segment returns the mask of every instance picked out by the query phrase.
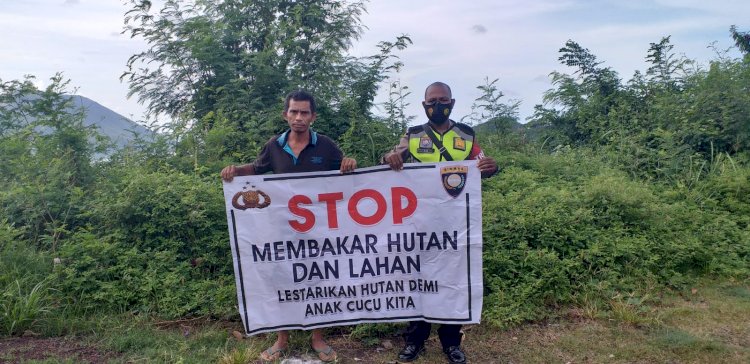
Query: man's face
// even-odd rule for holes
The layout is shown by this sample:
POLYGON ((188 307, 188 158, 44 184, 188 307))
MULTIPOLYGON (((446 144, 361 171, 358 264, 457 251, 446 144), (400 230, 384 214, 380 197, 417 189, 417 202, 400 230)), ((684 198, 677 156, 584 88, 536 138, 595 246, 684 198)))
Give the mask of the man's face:
POLYGON ((451 97, 451 95, 447 87, 440 85, 435 85, 430 87, 426 90, 424 104, 425 106, 429 105, 433 105, 436 103, 447 104, 451 104, 455 102, 451 97))
POLYGON ((291 99, 289 102, 289 106, 287 111, 282 113, 283 117, 287 122, 292 132, 297 133, 304 133, 308 131, 310 126, 316 118, 316 114, 311 112, 310 103, 309 101, 298 101, 291 99))

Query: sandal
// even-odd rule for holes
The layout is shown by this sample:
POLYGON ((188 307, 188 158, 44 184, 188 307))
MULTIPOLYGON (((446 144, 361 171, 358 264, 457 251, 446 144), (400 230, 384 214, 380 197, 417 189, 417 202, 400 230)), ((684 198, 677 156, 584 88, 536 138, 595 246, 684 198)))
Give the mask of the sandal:
POLYGON ((327 363, 330 362, 335 362, 337 359, 337 354, 332 347, 327 344, 326 343, 326 347, 323 349, 318 350, 313 347, 313 350, 318 354, 318 358, 322 361, 327 363))
POLYGON ((264 362, 272 362, 278 360, 283 356, 286 350, 285 346, 284 348, 280 348, 274 349, 272 345, 271 347, 260 353, 260 359, 264 362))

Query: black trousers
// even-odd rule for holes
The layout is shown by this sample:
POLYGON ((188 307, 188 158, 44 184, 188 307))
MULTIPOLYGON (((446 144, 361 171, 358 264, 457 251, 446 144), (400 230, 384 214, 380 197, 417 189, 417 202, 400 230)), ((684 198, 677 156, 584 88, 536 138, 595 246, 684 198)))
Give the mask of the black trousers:
MULTIPOLYGON (((432 324, 424 321, 411 321, 404 335, 404 339, 408 345, 409 344, 422 345, 429 337, 432 324)), ((460 330, 463 325, 451 324, 441 324, 438 330, 438 334, 443 348, 445 349, 452 346, 459 346, 461 342, 461 335, 460 330)))

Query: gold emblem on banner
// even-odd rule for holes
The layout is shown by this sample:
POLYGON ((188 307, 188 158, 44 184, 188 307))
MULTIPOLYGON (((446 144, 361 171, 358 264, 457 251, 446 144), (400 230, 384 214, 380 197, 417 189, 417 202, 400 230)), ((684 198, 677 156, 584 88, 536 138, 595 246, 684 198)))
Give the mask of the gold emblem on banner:
POLYGON ((232 200, 232 206, 240 210, 244 210, 252 208, 262 209, 270 205, 271 201, 270 196, 264 192, 259 190, 249 190, 245 191, 240 191, 235 194, 232 200))
POLYGON ((455 198, 462 192, 465 185, 468 172, 468 166, 449 166, 440 168, 443 187, 449 194, 455 198))

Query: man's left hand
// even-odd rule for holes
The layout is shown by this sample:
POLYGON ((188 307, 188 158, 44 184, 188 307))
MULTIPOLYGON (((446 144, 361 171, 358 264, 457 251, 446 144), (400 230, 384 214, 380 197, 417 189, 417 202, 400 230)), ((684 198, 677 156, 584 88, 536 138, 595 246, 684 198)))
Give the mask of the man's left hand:
POLYGON ((477 165, 480 171, 483 178, 489 177, 493 175, 497 172, 498 168, 496 161, 490 157, 485 157, 478 160, 477 165))
POLYGON ((343 158, 341 164, 340 172, 343 173, 349 173, 355 170, 357 166, 357 161, 353 158, 343 158))

